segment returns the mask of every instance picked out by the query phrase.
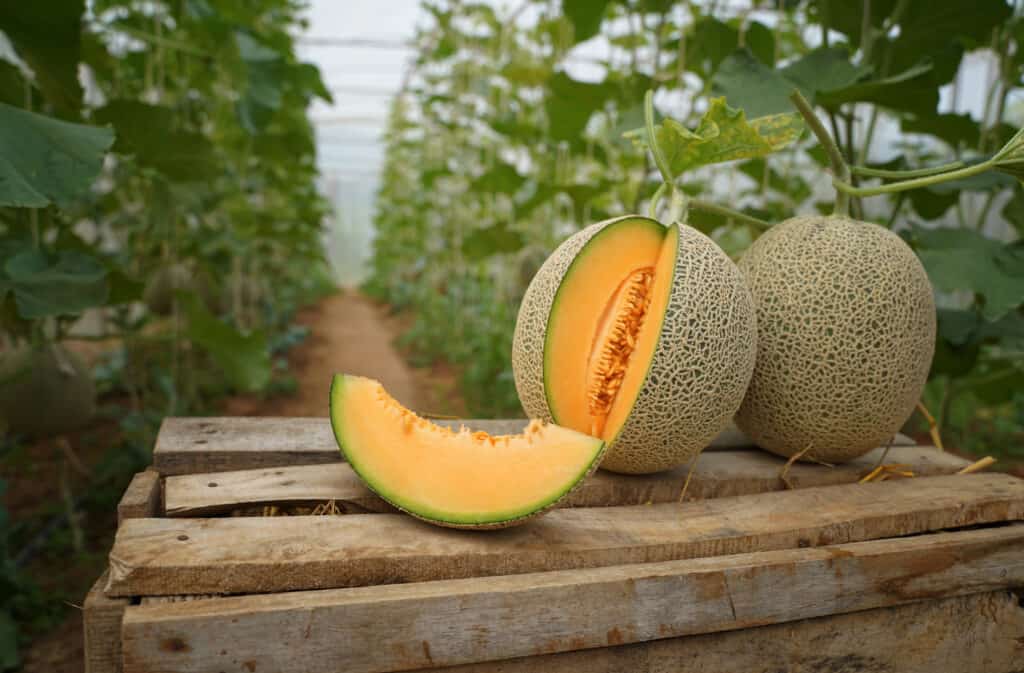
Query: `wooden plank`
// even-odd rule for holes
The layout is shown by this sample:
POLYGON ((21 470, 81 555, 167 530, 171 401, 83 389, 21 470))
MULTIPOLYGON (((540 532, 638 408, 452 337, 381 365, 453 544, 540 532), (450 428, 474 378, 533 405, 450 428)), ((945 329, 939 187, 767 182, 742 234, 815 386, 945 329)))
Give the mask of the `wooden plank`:
MULTIPOLYGON (((393 508, 365 487, 346 463, 306 465, 215 473, 193 474, 168 477, 165 484, 167 517, 190 517, 220 514, 245 507, 313 505, 332 500, 347 513, 394 512, 393 508)), ((687 491, 687 499, 702 499, 776 491, 786 488, 779 476, 786 460, 763 451, 743 449, 708 452, 701 456, 687 491)), ((559 505, 565 507, 598 507, 677 502, 686 479, 688 467, 650 475, 624 475, 598 471, 559 505)), ((873 469, 881 458, 883 449, 876 449, 863 457, 831 468, 805 462, 792 465, 786 478, 794 488, 854 483, 873 469)), ((953 474, 968 464, 966 460, 930 447, 891 447, 886 460, 890 463, 900 463, 920 477, 953 474)))
POLYGON ((441 668, 423 669, 422 673, 698 673, 779 673, 789 671, 828 673, 934 673, 944 671, 983 673, 1020 673, 1024 652, 1024 613, 1023 598, 1005 590, 908 604, 720 633, 665 639, 633 644, 441 668))
POLYGON ((109 598, 103 594, 103 590, 107 582, 107 573, 105 573, 95 582, 85 599, 83 609, 83 624, 86 673, 118 673, 122 671, 121 629, 124 613, 130 602, 124 598, 109 598))
POLYGON ((118 521, 119 526, 125 519, 163 516, 163 510, 160 474, 151 468, 134 475, 117 507, 118 521))
POLYGON ((1024 582, 1024 524, 807 549, 795 549, 661 563, 336 590, 237 597, 129 608, 124 620, 123 641, 126 671, 213 671, 231 661, 256 671, 373 673, 481 662, 739 629, 950 596, 995 591, 1024 582))
MULTIPOLYGON (((342 458, 326 418, 212 417, 197 418, 170 417, 163 421, 154 450, 154 467, 164 476, 341 462, 342 458)), ((450 427, 462 425, 494 434, 517 433, 526 424, 524 420, 494 420, 468 419, 436 422, 450 427)), ((751 444, 735 427, 729 427, 712 442, 710 449, 731 449, 751 444)), ((894 445, 914 445, 913 439, 898 434, 894 439, 894 445)))
POLYGON ((529 525, 489 532, 438 528, 401 514, 193 519, 131 519, 120 527, 110 557, 109 595, 224 594, 358 586, 651 562, 876 539, 1024 518, 1024 480, 1001 474, 974 474, 817 488, 661 505, 556 510, 529 525))

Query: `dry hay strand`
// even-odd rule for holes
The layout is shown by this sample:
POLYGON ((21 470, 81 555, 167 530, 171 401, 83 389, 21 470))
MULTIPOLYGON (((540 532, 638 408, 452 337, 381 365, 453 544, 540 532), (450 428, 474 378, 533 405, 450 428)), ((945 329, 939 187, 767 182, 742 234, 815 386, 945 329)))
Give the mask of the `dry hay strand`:
POLYGON ((802 458, 813 463, 830 468, 836 467, 834 464, 816 458, 811 452, 813 447, 809 444, 808 446, 790 456, 784 465, 780 470, 779 477, 788 490, 792 490, 795 488, 788 478, 789 471, 795 462, 802 458))
POLYGON ((895 463, 891 464, 882 464, 877 466, 857 482, 862 484, 871 482, 884 481, 893 478, 911 478, 916 476, 908 464, 895 463))
POLYGON ((941 451, 945 451, 939 430, 937 421, 921 401, 918 401, 916 407, 925 419, 929 427, 929 434, 935 446, 941 451))
POLYGON ((992 456, 986 456, 963 468, 955 474, 969 474, 983 470, 992 465, 997 461, 992 456))
POLYGON ((700 455, 700 451, 691 459, 691 463, 677 502, 681 503, 684 502, 686 494, 696 467, 700 455))

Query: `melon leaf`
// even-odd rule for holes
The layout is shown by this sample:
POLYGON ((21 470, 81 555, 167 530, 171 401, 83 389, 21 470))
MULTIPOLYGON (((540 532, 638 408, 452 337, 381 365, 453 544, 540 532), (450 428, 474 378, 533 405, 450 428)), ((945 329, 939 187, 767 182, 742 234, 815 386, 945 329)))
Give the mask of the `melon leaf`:
POLYGON ((34 208, 43 207, 55 203, 63 208, 87 190, 101 169, 103 157, 114 141, 114 132, 110 129, 65 122, 0 103, 0 206, 27 207, 34 208))
MULTIPOLYGON (((775 114, 748 120, 744 111, 729 107, 722 97, 713 100, 694 132, 669 117, 655 127, 656 138, 674 176, 701 166, 741 159, 762 157, 783 148, 798 138, 805 127, 798 113, 775 114)), ((628 133, 639 147, 647 147, 643 129, 628 133)))
POLYGON ((265 388, 271 377, 271 361, 269 349, 265 335, 260 332, 243 334, 230 325, 214 317, 195 293, 179 291, 178 297, 188 321, 187 337, 208 352, 223 371, 228 380, 237 388, 244 391, 256 391, 265 388))
POLYGON ((1024 252, 1019 244, 1007 244, 991 239, 971 230, 944 228, 930 230, 915 228, 913 236, 916 250, 936 289, 944 291, 967 290, 983 296, 986 300, 981 312, 987 321, 995 321, 1024 303, 1024 252))
POLYGON ((21 252, 6 260, 0 280, 0 296, 5 296, 9 292, 13 292, 20 317, 28 319, 77 314, 88 308, 102 305, 106 302, 109 290, 106 279, 107 269, 93 257, 73 251, 63 251, 54 259, 35 249, 21 252))

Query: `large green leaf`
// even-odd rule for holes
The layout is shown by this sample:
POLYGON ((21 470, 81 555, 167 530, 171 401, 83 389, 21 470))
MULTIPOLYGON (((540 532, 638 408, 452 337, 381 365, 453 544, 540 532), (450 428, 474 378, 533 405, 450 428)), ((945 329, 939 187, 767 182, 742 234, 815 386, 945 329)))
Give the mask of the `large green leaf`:
POLYGON ((1009 19, 1012 13, 1010 5, 1004 0, 985 0, 955 1, 911 0, 900 20, 900 33, 894 44, 895 49, 916 60, 943 49, 954 40, 965 41, 969 47, 989 43, 993 29, 1009 19))
POLYGON ((562 0, 562 7, 563 13, 569 20, 573 27, 574 42, 582 42, 592 37, 598 33, 606 9, 610 0, 562 0))
POLYGON ((60 121, 0 103, 0 206, 29 207, 44 207, 54 202, 64 208, 88 189, 101 169, 103 156, 114 141, 113 130, 60 121))
POLYGON ((745 44, 756 58, 767 66, 772 67, 775 65, 776 50, 776 42, 773 31, 763 24, 755 21, 748 25, 744 34, 744 40, 745 44))
POLYGON ((233 386, 242 391, 256 391, 264 389, 270 383, 272 367, 269 347, 265 336, 260 332, 244 334, 212 315, 195 293, 180 292, 179 300, 188 321, 187 337, 194 343, 209 353, 233 386))
POLYGON ((893 76, 877 79, 862 81, 840 89, 824 92, 817 97, 817 102, 827 107, 834 108, 845 103, 862 102, 869 102, 885 107, 922 114, 934 113, 938 103, 938 89, 928 77, 933 66, 929 63, 921 63, 893 76))
POLYGON ((731 106, 742 108, 750 118, 792 111, 793 107, 789 99, 790 92, 797 86, 788 80, 779 72, 765 65, 758 60, 745 48, 734 52, 722 62, 712 80, 713 90, 726 98, 731 106))
POLYGON ((968 114, 943 113, 937 114, 904 117, 901 122, 901 127, 904 133, 916 133, 929 134, 939 138, 955 148, 960 146, 975 147, 978 143, 980 132, 980 124, 968 114))
MULTIPOLYGON (((749 120, 743 110, 730 108, 723 98, 715 98, 693 132, 673 119, 667 118, 654 128, 657 141, 675 177, 696 167, 740 159, 747 159, 765 156, 786 146, 798 138, 805 127, 798 113, 776 114, 749 120)), ((641 147, 647 146, 643 130, 629 132, 641 147)))
POLYGON ((32 69, 39 87, 48 101, 64 115, 77 116, 81 107, 82 91, 78 78, 81 44, 82 17, 85 7, 85 0, 8 0, 0 3, 0 29, 10 40, 18 54, 32 69))
POLYGON ((761 116, 793 110, 789 97, 795 88, 813 102, 833 109, 844 103, 871 102, 888 107, 923 114, 933 112, 938 102, 938 88, 926 78, 933 65, 923 63, 894 76, 877 79, 864 79, 871 71, 870 67, 851 64, 845 48, 819 48, 781 70, 769 68, 759 61, 746 49, 737 50, 724 61, 712 81, 713 89, 726 97, 731 105, 742 108, 751 116, 761 116))
MULTIPOLYGON (((861 44, 861 33, 864 21, 864 3, 860 0, 816 0, 809 4, 810 15, 817 23, 828 25, 831 30, 836 30, 848 36, 850 44, 861 44)), ((871 0, 870 24, 876 29, 882 26, 885 19, 890 15, 897 4, 897 0, 871 0)))
POLYGON ((686 64, 688 69, 697 73, 706 78, 711 76, 720 66, 727 57, 737 49, 739 42, 739 30, 713 17, 702 17, 696 21, 686 35, 686 64))
POLYGON ((30 319, 62 315, 76 315, 88 308, 104 305, 108 297, 107 269, 93 257, 78 252, 64 251, 53 258, 38 250, 30 249, 14 255, 4 262, 3 276, 0 280, 0 294, 13 293, 20 317, 30 319))
POLYGON ((847 88, 869 75, 873 71, 870 66, 852 64, 848 50, 842 46, 816 49, 777 72, 798 88, 813 101, 820 93, 834 91, 847 88))
POLYGON ((603 83, 598 84, 576 81, 563 72, 557 72, 548 81, 548 93, 543 102, 548 119, 551 138, 557 140, 577 140, 584 130, 592 114, 601 107, 615 92, 614 86, 603 83))
POLYGON ((235 39, 240 56, 245 65, 247 74, 247 86, 242 96, 236 105, 236 111, 243 127, 251 134, 259 133, 270 121, 275 111, 281 108, 283 100, 283 85, 287 69, 280 53, 264 44, 247 31, 235 31, 235 39))
POLYGON ((935 229, 914 228, 913 236, 918 254, 937 290, 946 291, 966 290, 982 296, 984 300, 982 314, 989 321, 997 320, 1024 302, 1024 252, 1019 245, 1006 244, 986 237, 972 230, 947 228, 935 229))
POLYGON ((178 114, 172 108, 144 103, 139 101, 118 99, 95 111, 94 116, 97 121, 113 125, 117 132, 117 140, 113 149, 117 152, 128 155, 134 155, 139 164, 159 171, 174 181, 198 181, 215 177, 219 172, 212 143, 200 133, 180 130, 177 123, 178 114))

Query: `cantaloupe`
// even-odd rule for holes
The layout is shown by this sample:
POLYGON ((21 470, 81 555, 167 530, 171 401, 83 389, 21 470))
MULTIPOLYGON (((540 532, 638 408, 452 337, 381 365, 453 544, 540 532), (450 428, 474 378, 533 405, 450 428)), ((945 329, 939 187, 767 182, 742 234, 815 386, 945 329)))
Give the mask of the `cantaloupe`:
POLYGON ((579 432, 533 420, 521 434, 497 436, 467 430, 451 431, 419 417, 395 401, 376 380, 340 374, 333 378, 330 396, 330 415, 334 434, 345 457, 366 485, 397 508, 431 523, 455 528, 499 528, 521 524, 553 507, 580 484, 597 466, 604 451, 604 442, 579 432))
POLYGON ((926 272, 914 253, 898 235, 877 225, 836 216, 809 216, 790 219, 773 227, 752 244, 739 261, 756 303, 759 329, 757 362, 751 384, 736 419, 738 427, 761 447, 785 457, 806 450, 805 457, 832 462, 850 460, 888 441, 912 413, 927 378, 934 349, 936 316, 932 290, 926 272))
POLYGON ((36 346, 24 345, 0 355, 0 425, 10 432, 36 437, 48 437, 79 429, 88 423, 95 413, 96 390, 90 372, 79 358, 59 344, 50 343, 36 346))
POLYGON ((752 298, 735 264, 711 239, 685 224, 666 227, 654 220, 637 216, 626 216, 591 225, 564 241, 540 268, 524 295, 515 326, 512 361, 516 386, 526 414, 602 438, 609 446, 601 467, 617 472, 646 473, 668 469, 688 461, 726 427, 740 403, 753 370, 756 347, 756 321, 752 298))

